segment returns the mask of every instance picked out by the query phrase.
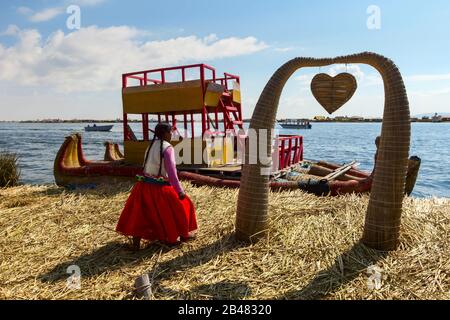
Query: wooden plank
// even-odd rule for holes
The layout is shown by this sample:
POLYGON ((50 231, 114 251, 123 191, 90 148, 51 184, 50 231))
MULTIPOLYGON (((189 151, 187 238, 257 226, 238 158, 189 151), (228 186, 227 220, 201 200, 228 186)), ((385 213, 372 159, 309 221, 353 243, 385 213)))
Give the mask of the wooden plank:
POLYGON ((352 161, 351 163, 343 165, 343 166, 335 170, 331 173, 323 178, 324 179, 328 180, 326 181, 331 181, 343 175, 347 172, 352 169, 353 165, 356 164, 356 161, 352 161))

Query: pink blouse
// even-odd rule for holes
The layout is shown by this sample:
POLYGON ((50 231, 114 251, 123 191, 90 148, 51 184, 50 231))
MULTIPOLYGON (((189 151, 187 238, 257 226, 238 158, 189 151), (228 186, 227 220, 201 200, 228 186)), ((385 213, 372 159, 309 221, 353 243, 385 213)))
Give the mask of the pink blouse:
POLYGON ((175 190, 178 193, 184 193, 184 191, 182 187, 178 178, 176 166, 176 162, 175 157, 174 148, 171 146, 164 151, 164 163, 165 169, 168 175, 169 181, 171 185, 175 190))

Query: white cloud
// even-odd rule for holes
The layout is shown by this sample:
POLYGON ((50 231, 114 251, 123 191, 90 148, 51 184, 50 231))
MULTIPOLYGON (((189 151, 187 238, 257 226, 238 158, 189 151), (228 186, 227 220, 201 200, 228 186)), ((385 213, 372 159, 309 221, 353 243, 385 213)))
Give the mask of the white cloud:
POLYGON ((204 38, 205 43, 210 43, 218 40, 219 39, 216 34, 211 34, 205 37, 204 38))
POLYGON ((410 96, 417 97, 429 97, 440 96, 450 94, 450 87, 446 87, 446 88, 437 89, 429 90, 411 90, 410 92, 410 96))
POLYGON ((299 83, 301 87, 309 87, 312 80, 315 75, 316 74, 310 73, 306 73, 308 74, 302 74, 295 77, 294 76, 294 80, 298 82, 299 83))
POLYGON ((25 15, 29 15, 33 14, 34 11, 31 8, 22 6, 18 8, 17 7, 17 12, 20 14, 25 15))
POLYGON ((120 85, 120 75, 125 72, 179 64, 187 62, 198 62, 255 53, 266 48, 266 44, 253 37, 240 38, 234 37, 219 39, 215 36, 200 38, 193 36, 180 37, 159 41, 146 41, 141 38, 146 32, 127 26, 101 28, 93 26, 67 34, 60 30, 54 33, 43 41, 41 34, 36 30, 20 30, 17 35, 18 39, 16 44, 10 47, 0 47, 0 79, 20 85, 45 86, 52 87, 64 92, 110 90, 116 90, 120 85))
POLYGON ((16 25, 9 25, 5 31, 4 32, 0 32, 0 36, 13 36, 17 35, 20 31, 20 28, 16 25))
POLYGON ((48 21, 63 13, 64 13, 64 9, 60 7, 55 7, 53 8, 47 8, 41 11, 35 13, 30 16, 30 21, 33 22, 43 22, 48 21))
POLYGON ((405 77, 406 81, 416 82, 445 81, 450 80, 450 73, 446 74, 431 74, 413 75, 405 77))
POLYGON ((377 86, 382 87, 383 85, 383 81, 382 77, 378 72, 374 72, 374 73, 367 74, 365 75, 364 84, 366 86, 377 86))
MULTIPOLYGON (((377 72, 364 72, 359 65, 355 65, 335 65, 324 71, 323 72, 327 73, 332 76, 335 76, 339 73, 343 72, 347 72, 354 75, 357 79, 359 84, 366 86, 383 85, 383 81, 381 75, 377 72)), ((407 76, 403 76, 404 83, 411 83, 434 82, 438 83, 441 81, 450 81, 450 73, 444 74, 419 74, 407 76)), ((294 78, 303 84, 305 84, 311 81, 315 74, 303 74, 294 78)))
POLYGON ((107 0, 74 0, 76 1, 71 1, 72 4, 76 4, 82 6, 94 6, 105 2, 107 0))
POLYGON ((330 75, 334 77, 338 74, 343 72, 347 72, 355 76, 358 82, 358 87, 377 86, 382 86, 383 84, 382 78, 380 74, 375 72, 364 72, 360 66, 356 65, 335 65, 320 71, 316 73, 312 73, 302 74, 293 78, 303 86, 309 86, 314 76, 318 73, 322 72, 330 75))
POLYGON ((46 8, 39 11, 36 11, 28 7, 22 6, 16 9, 18 13, 29 17, 28 19, 32 22, 36 23, 48 21, 64 13, 67 6, 75 4, 81 6, 95 6, 105 2, 107 0, 65 0, 61 2, 59 6, 46 8))
POLYGON ((328 72, 333 77, 340 73, 345 72, 349 73, 355 76, 358 81, 363 81, 365 77, 364 73, 358 65, 340 65, 342 64, 331 67, 328 72))
MULTIPOLYGON (((327 70, 322 71, 332 76, 336 76, 337 74, 342 72, 346 72, 350 73, 354 75, 358 81, 359 85, 364 86, 383 86, 383 81, 381 75, 377 72, 364 72, 359 65, 354 65, 337 65, 331 67, 327 70)), ((419 74, 407 76, 403 77, 404 82, 412 84, 414 83, 433 82, 437 83, 444 81, 450 81, 450 73, 446 74, 419 74)), ((316 74, 303 74, 294 78, 298 81, 303 84, 309 84, 314 76, 316 74)), ((443 90, 432 90, 437 93, 443 90)))
POLYGON ((273 49, 275 50, 273 51, 280 52, 288 52, 293 50, 293 48, 291 47, 278 47, 273 49))

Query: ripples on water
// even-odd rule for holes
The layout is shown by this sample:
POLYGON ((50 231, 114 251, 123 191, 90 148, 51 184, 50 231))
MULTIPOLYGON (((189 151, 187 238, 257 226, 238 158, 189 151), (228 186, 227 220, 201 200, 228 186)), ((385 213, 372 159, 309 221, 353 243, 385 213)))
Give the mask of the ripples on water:
MULTIPOLYGON (((54 183, 53 174, 53 160, 65 137, 74 132, 81 132, 83 136, 83 149, 87 158, 91 160, 103 160, 104 150, 103 142, 107 140, 117 142, 123 151, 123 143, 122 124, 114 124, 114 129, 110 133, 94 132, 84 132, 84 124, 34 124, 0 123, 0 150, 8 150, 19 154, 22 173, 22 182, 32 184, 45 184, 54 183)), ((381 124, 377 123, 313 123, 313 130, 282 130, 281 133, 300 134, 304 136, 305 159, 324 160, 340 163, 356 160, 361 164, 360 168, 368 171, 372 170, 375 150, 374 140, 380 132, 381 124)), ((411 155, 416 155, 422 158, 422 166, 414 193, 415 197, 426 197, 431 196, 450 197, 450 146, 449 142, 450 134, 450 123, 412 123, 412 134, 411 155)), ((132 127, 135 132, 140 132, 140 125, 133 122, 132 127)))

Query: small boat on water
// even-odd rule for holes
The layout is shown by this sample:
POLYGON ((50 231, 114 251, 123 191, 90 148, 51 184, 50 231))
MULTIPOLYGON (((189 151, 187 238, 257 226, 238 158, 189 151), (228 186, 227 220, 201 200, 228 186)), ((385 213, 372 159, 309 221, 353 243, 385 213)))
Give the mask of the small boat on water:
POLYGON ((299 119, 284 119, 286 120, 282 120, 278 121, 278 122, 282 128, 287 129, 312 129, 312 127, 311 123, 307 120, 299 119))
POLYGON ((435 114, 432 118, 432 122, 435 123, 442 122, 442 116, 440 115, 437 114, 439 113, 435 113, 435 114))
POLYGON ((88 125, 85 129, 86 132, 110 132, 113 127, 113 125, 98 126, 95 124, 92 126, 88 125))

